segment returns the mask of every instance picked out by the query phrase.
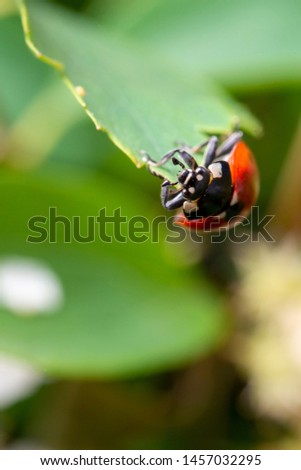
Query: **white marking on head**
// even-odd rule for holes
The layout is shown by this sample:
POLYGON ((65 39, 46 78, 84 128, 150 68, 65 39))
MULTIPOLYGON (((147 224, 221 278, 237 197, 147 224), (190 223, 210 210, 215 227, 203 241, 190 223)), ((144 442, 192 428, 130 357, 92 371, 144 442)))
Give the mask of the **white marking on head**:
POLYGON ((191 170, 187 170, 189 171, 188 177, 187 175, 185 182, 184 180, 184 185, 187 185, 190 180, 192 176, 192 172, 191 170))
POLYGON ((195 210, 197 209, 197 202, 195 201, 191 202, 189 201, 185 201, 183 205, 184 212, 189 213, 190 213, 195 210))
POLYGON ((195 188, 193 187, 189 187, 188 190, 191 194, 194 194, 195 192, 195 188))
POLYGON ((203 179, 203 175, 199 174, 197 174, 196 178, 199 182, 200 181, 203 179))
POLYGON ((214 178, 218 178, 222 177, 222 167, 221 163, 217 162, 213 163, 208 167, 212 174, 214 178))
POLYGON ((230 206, 232 206, 236 204, 237 202, 238 204, 238 195, 236 191, 234 191, 233 194, 230 204, 230 206))

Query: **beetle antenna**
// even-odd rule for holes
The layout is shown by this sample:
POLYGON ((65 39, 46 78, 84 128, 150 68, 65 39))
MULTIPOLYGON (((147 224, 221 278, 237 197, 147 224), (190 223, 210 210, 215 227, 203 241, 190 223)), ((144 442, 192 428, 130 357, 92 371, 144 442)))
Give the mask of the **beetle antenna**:
POLYGON ((183 169, 185 169, 185 165, 181 162, 175 157, 174 158, 173 156, 172 161, 174 165, 178 165, 183 169))

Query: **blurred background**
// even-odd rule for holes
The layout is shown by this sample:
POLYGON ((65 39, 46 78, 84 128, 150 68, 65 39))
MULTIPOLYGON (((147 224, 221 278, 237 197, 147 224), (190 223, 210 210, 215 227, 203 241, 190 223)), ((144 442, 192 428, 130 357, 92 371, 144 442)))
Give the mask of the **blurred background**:
POLYGON ((26 240, 32 233, 27 221, 35 216, 48 217, 50 206, 66 217, 80 216, 80 235, 88 234, 88 216, 94 216, 105 206, 109 215, 120 206, 123 216, 143 215, 151 219, 165 213, 159 201, 159 181, 142 168, 138 170, 104 133, 98 132, 55 71, 33 57, 25 45, 20 19, 14 3, 2 1, 0 8, 0 242, 0 448, 13 449, 243 449, 259 448, 293 449, 301 447, 301 267, 300 239, 301 221, 301 72, 300 3, 293 0, 257 0, 253 2, 190 0, 186 2, 120 0, 53 1, 77 15, 97 21, 119 37, 125 37, 164 61, 171 61, 195 76, 204 70, 259 119, 265 132, 261 138, 245 137, 257 160, 261 175, 260 216, 275 215, 268 228, 275 241, 267 243, 260 235, 251 243, 235 244, 229 240, 212 245, 208 237, 201 243, 187 239, 178 245, 165 242, 167 227, 160 225, 159 242, 134 243, 128 236, 125 243, 96 241, 82 245, 73 239, 66 243, 63 223, 58 225, 56 242, 30 243, 26 240))

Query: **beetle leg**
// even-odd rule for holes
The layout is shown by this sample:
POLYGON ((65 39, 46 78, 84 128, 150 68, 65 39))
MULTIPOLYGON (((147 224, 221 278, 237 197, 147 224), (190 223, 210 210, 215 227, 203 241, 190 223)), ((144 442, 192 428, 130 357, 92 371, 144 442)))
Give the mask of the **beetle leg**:
POLYGON ((218 140, 216 136, 212 136, 211 138, 194 147, 190 147, 186 145, 183 145, 183 149, 179 151, 182 157, 185 162, 191 169, 195 169, 198 165, 195 160, 191 155, 186 152, 186 148, 192 153, 199 153, 206 146, 206 150, 204 156, 204 167, 208 167, 216 157, 216 151, 218 143, 218 140))
POLYGON ((209 144, 210 140, 211 139, 209 139, 205 141, 200 144, 199 144, 195 146, 187 147, 192 153, 198 153, 205 147, 209 144))
MULTIPOLYGON (((179 153, 184 162, 189 168, 194 169, 198 166, 197 163, 193 157, 189 153, 184 150, 177 148, 173 150, 164 155, 159 162, 154 161, 146 152, 140 152, 143 156, 143 160, 149 165, 147 166, 155 167, 159 167, 164 165, 168 161, 173 158, 176 153, 179 153)), ((179 164, 179 160, 175 158, 174 163, 175 164, 179 164)))
POLYGON ((148 171, 153 175, 163 180, 166 179, 163 176, 157 173, 156 172, 154 168, 152 167, 155 165, 151 165, 149 162, 147 165, 147 167, 148 171))
POLYGON ((212 163, 216 156, 216 152, 218 144, 218 138, 215 136, 214 136, 209 139, 204 155, 204 166, 207 168, 212 163))
POLYGON ((143 161, 147 164, 156 164, 156 163, 150 156, 146 151, 143 150, 139 152, 141 154, 142 158, 143 161))
POLYGON ((235 131, 219 146, 216 152, 216 157, 221 157, 227 154, 232 151, 233 148, 237 143, 242 138, 243 134, 241 131, 235 131))
POLYGON ((142 154, 143 160, 146 164, 148 169, 152 175, 156 176, 159 178, 164 180, 164 177, 156 172, 153 168, 154 167, 158 166, 156 161, 155 161, 150 157, 148 153, 144 151, 140 151, 141 156, 142 154))
POLYGON ((182 189, 172 191, 171 187, 176 183, 171 183, 167 180, 166 180, 162 183, 161 190, 161 200, 163 207, 164 207, 169 210, 173 210, 182 206, 185 201, 185 200, 182 194, 182 189))
POLYGON ((143 159, 149 166, 153 166, 158 167, 162 166, 169 160, 178 152, 179 152, 179 149, 174 149, 163 156, 159 162, 157 162, 150 157, 146 152, 140 152, 144 155, 143 159))

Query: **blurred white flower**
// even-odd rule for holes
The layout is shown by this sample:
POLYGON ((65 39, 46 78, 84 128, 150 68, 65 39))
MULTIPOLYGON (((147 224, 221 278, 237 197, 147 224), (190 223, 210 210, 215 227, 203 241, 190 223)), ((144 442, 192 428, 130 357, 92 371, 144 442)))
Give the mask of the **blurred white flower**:
POLYGON ((239 289, 239 309, 241 313, 242 328, 240 332, 234 353, 235 360, 244 371, 249 380, 247 391, 250 402, 255 410, 260 414, 264 414, 287 424, 299 425, 301 414, 301 254, 299 249, 290 239, 280 244, 271 246, 266 245, 250 246, 248 252, 241 256, 239 263, 241 272, 241 285, 239 289))
POLYGON ((61 282, 55 273, 48 267, 41 263, 31 259, 15 257, 5 259, 0 262, 0 305, 14 313, 20 315, 32 315, 52 313, 59 308, 63 301, 63 291, 61 282))
POLYGON ((0 358, 0 409, 10 406, 21 399, 26 397, 33 393, 35 389, 43 383, 44 379, 43 375, 34 370, 32 367, 18 360, 1 355, 0 358))
POLYGON ((243 253, 238 261, 243 281, 241 288, 241 292, 243 299, 247 302, 248 310, 252 309, 252 314, 264 318, 268 315, 274 316, 284 305, 293 303, 301 299, 301 252, 292 240, 287 240, 278 245, 256 244, 250 245, 249 250, 243 253))

